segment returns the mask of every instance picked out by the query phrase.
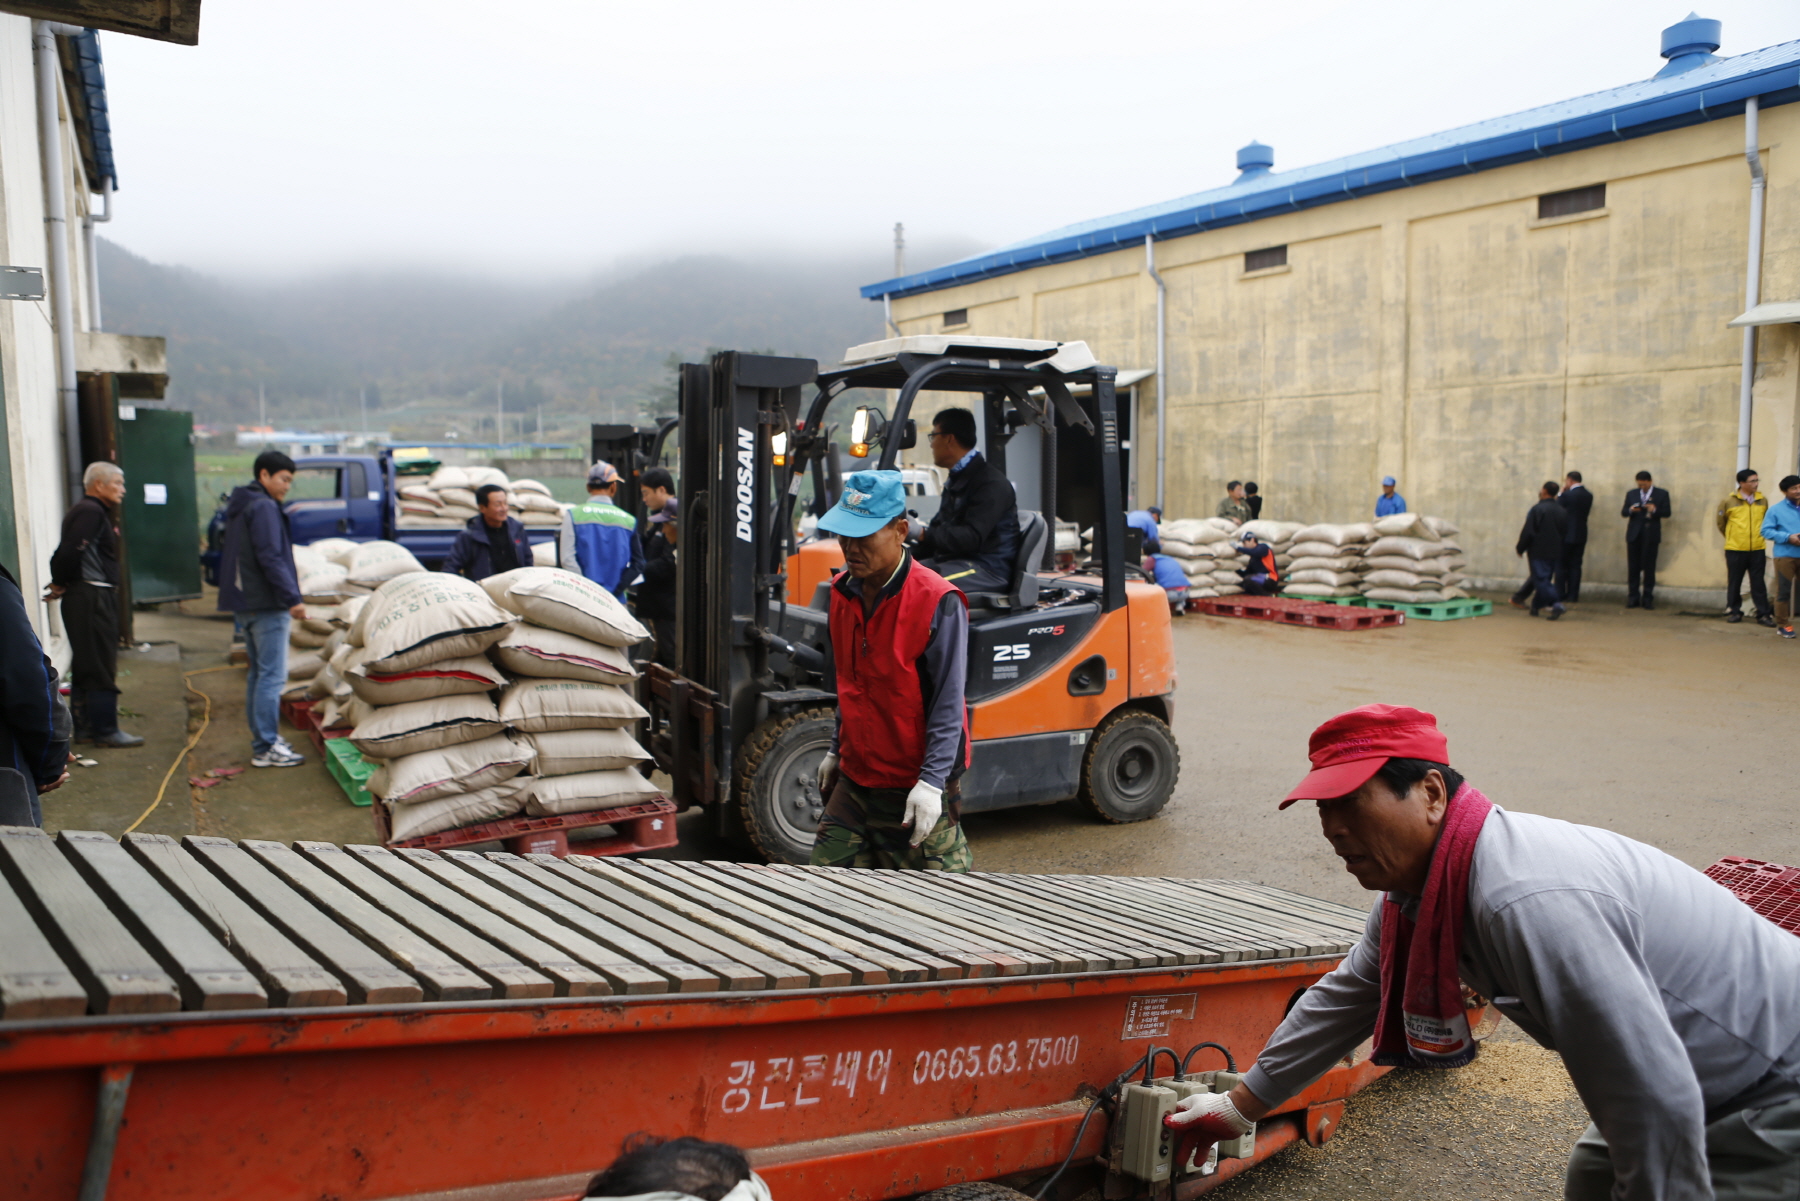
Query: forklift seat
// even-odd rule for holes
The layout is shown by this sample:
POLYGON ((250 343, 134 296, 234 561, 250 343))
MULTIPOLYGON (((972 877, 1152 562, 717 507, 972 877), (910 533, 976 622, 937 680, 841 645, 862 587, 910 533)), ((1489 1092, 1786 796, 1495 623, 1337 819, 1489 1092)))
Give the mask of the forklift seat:
POLYGON ((1039 591, 1039 571, 1048 535, 1048 526, 1041 514, 1035 511, 1020 509, 1017 514, 1020 528, 1019 546, 1013 564, 1011 585, 1006 593, 967 593, 967 599, 970 609, 1025 609, 1036 605, 1039 591))

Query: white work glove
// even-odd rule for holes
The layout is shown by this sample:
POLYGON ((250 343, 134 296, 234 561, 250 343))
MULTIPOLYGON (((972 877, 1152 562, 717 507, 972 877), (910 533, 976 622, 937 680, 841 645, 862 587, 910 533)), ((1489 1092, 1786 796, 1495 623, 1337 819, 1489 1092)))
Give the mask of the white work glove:
POLYGON ((907 798, 903 823, 912 829, 908 845, 918 847, 936 826, 943 812, 942 788, 932 786, 921 780, 914 785, 907 798))
POLYGON ((839 758, 837 754, 828 752, 820 762, 817 775, 817 781, 821 795, 825 793, 832 775, 837 769, 839 758))
POLYGON ((1173 1129, 1202 1136, 1201 1149, 1214 1143, 1239 1137, 1253 1129, 1255 1124, 1244 1118, 1231 1101, 1229 1094, 1193 1094, 1178 1102, 1175 1110, 1166 1116, 1164 1124, 1173 1129))

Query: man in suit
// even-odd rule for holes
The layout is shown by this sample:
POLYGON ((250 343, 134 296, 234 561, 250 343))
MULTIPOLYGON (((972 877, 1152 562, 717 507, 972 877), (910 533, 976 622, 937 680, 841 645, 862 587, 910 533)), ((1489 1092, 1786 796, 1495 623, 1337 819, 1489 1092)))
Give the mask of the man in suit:
POLYGON ((1620 515, 1627 520, 1628 598, 1626 607, 1652 610, 1657 557, 1662 536, 1662 523, 1672 517, 1669 492, 1655 485, 1650 471, 1639 471, 1636 476, 1637 486, 1626 493, 1620 515))
POLYGON ((1516 545, 1516 554, 1527 559, 1531 580, 1510 601, 1516 607, 1524 607, 1524 594, 1531 593, 1530 614, 1535 617, 1542 608, 1549 607, 1549 620, 1558 620, 1566 610, 1551 579, 1566 544, 1566 513, 1556 500, 1559 490, 1556 482, 1548 481, 1541 486, 1538 501, 1528 513, 1516 545))
POLYGON ((1588 518, 1593 502, 1592 493, 1584 487, 1582 474, 1578 471, 1571 471, 1566 474, 1565 485, 1556 498, 1566 517, 1565 543, 1554 579, 1555 590, 1563 604, 1578 603, 1583 561, 1588 534, 1588 518))

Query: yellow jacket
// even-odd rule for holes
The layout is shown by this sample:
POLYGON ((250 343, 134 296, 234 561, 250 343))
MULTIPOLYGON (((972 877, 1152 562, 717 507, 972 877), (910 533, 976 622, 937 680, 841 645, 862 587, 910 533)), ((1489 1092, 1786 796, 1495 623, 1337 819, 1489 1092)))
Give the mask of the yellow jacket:
POLYGON ((1757 492, 1753 502, 1746 502, 1738 492, 1734 491, 1719 506, 1716 513, 1717 527, 1724 536, 1726 551, 1759 551, 1766 547, 1760 532, 1769 505, 1762 493, 1757 492))

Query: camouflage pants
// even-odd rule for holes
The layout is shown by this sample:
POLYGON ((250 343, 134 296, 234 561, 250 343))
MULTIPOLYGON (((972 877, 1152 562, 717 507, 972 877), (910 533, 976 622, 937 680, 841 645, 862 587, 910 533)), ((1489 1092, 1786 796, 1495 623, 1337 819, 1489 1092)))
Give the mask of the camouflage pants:
POLYGON ((908 789, 871 789, 855 784, 841 775, 822 816, 810 860, 812 865, 845 867, 964 872, 972 870, 972 854, 957 817, 951 788, 946 790, 945 811, 932 831, 918 847, 909 846, 910 831, 903 825, 908 789))

